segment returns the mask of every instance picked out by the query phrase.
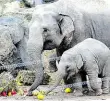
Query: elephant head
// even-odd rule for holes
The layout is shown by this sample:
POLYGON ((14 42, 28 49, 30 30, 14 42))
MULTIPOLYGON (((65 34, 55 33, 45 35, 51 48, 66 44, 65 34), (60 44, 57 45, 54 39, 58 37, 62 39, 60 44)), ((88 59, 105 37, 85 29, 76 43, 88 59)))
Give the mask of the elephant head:
POLYGON ((59 14, 52 11, 48 11, 36 10, 38 11, 34 13, 32 17, 32 19, 29 25, 29 39, 27 43, 27 52, 29 57, 29 61, 35 61, 38 63, 31 66, 36 70, 36 77, 35 81, 31 87, 29 91, 31 92, 33 90, 38 87, 38 86, 41 82, 43 78, 43 69, 41 61, 41 55, 43 50, 50 50, 58 47, 61 43, 64 38, 68 36, 68 34, 75 30, 74 29, 72 18, 67 15, 59 14))
POLYGON ((61 58, 59 64, 56 60, 56 65, 58 69, 56 79, 57 77, 56 82, 53 87, 49 89, 46 93, 47 94, 57 87, 61 80, 62 80, 66 75, 68 79, 73 76, 77 75, 77 74, 83 65, 82 55, 81 57, 81 55, 77 55, 73 57, 72 55, 71 57, 71 54, 64 53, 62 57, 61 58))

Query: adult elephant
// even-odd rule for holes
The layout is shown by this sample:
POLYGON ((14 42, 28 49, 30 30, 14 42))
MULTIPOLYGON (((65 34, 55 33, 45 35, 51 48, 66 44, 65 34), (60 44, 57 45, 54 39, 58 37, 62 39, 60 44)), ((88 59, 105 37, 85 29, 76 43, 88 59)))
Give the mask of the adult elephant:
MULTIPOLYGON (((36 71, 36 77, 34 82, 30 88, 28 94, 29 95, 31 95, 33 90, 37 88, 41 82, 43 78, 43 68, 41 60, 41 55, 44 49, 45 50, 52 50, 50 49, 56 48, 57 50, 57 55, 60 56, 61 56, 64 51, 72 47, 78 43, 82 41, 87 38, 94 38, 99 40, 103 42, 109 47, 110 47, 110 9, 110 5, 109 1, 103 0, 96 0, 98 1, 93 0, 89 1, 91 0, 60 0, 56 2, 51 4, 46 4, 37 6, 33 14, 32 19, 29 26, 29 39, 27 43, 27 52, 29 56, 29 61, 34 62, 32 61, 36 61, 38 63, 34 63, 32 66, 36 71)), ((84 76, 83 80, 87 79, 84 76)))

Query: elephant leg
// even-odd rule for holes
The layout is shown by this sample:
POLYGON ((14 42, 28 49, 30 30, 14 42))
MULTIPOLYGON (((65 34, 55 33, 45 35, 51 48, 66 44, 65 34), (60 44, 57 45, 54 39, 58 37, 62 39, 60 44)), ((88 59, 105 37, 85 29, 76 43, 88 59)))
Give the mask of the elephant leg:
POLYGON ((102 86, 103 94, 105 94, 109 93, 109 77, 105 77, 103 78, 102 79, 102 86))
MULTIPOLYGON (((88 76, 90 83, 91 88, 95 91, 95 95, 99 96, 100 94, 101 96, 102 92, 101 86, 98 81, 98 74, 96 72, 92 72, 88 74, 88 76)), ((93 94, 88 93, 91 95, 93 94)))
MULTIPOLYGON (((102 94, 102 89, 101 89, 101 86, 100 83, 98 82, 98 73, 100 72, 98 71, 99 69, 98 65, 97 64, 95 60, 91 60, 91 61, 89 61, 86 63, 86 66, 87 68, 85 69, 87 73, 89 80, 91 88, 95 91, 95 95, 98 96, 102 94)), ((89 93, 91 96, 92 94, 89 93)), ((94 93, 93 94, 94 94, 94 93)))
POLYGON ((72 90, 73 92, 75 89, 76 88, 82 88, 81 82, 82 80, 81 79, 81 75, 79 73, 74 76, 72 76, 68 78, 68 74, 65 78, 64 76, 64 82, 66 85, 71 84, 72 84, 74 85, 70 87, 72 90))
POLYGON ((49 58, 49 69, 51 73, 52 71, 52 73, 57 71, 56 63, 56 59, 57 55, 54 53, 50 55, 49 58))
POLYGON ((89 89, 87 84, 87 80, 86 73, 83 71, 81 71, 80 74, 81 74, 82 84, 82 92, 85 96, 86 95, 89 93, 89 89))
POLYGON ((110 63, 110 58, 109 56, 106 62, 104 67, 103 72, 104 77, 102 79, 102 89, 104 94, 105 94, 109 93, 109 89, 110 77, 110 67, 109 69, 110 63))
POLYGON ((80 73, 76 74, 73 80, 75 87, 75 88, 82 89, 82 79, 80 73))
POLYGON ((95 91, 95 95, 97 95, 98 96, 102 94, 102 90, 100 84, 98 84, 98 78, 90 77, 90 76, 88 77, 92 79, 90 79, 90 84, 91 88, 95 91))
POLYGON ((73 76, 67 79, 68 76, 67 75, 64 79, 64 83, 67 85, 68 84, 72 84, 72 82, 74 86, 70 88, 74 91, 75 88, 82 88, 82 92, 84 95, 88 95, 88 93, 91 93, 88 88, 86 76, 86 73, 82 71, 76 75, 73 77, 73 76))
MULTIPOLYGON (((66 76, 63 79, 64 80, 64 83, 65 85, 72 84, 72 83, 75 83, 75 80, 76 78, 75 77, 70 77, 69 79, 68 76, 66 76), (67 78, 68 78, 68 79, 67 78)), ((75 88, 73 86, 72 87, 70 87, 72 89, 73 92, 75 88)))

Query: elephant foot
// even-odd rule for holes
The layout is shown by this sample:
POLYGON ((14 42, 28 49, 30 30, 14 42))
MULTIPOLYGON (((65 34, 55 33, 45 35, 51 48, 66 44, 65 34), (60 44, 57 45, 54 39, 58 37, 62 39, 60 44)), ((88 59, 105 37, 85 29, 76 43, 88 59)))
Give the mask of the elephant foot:
POLYGON ((105 88, 104 90, 103 88, 103 94, 108 94, 109 92, 109 88, 105 88))
POLYGON ((102 89, 98 89, 97 91, 96 89, 96 96, 100 96, 102 93, 102 89))
POLYGON ((77 90, 77 88, 72 87, 68 87, 72 90, 71 91, 70 93, 75 93, 77 90))
POLYGON ((74 87, 70 87, 71 91, 70 93, 72 93, 76 92, 76 89, 74 87))
POLYGON ((32 91, 29 91, 26 96, 33 96, 32 91))
POLYGON ((96 93, 93 91, 89 90, 85 90, 81 93, 83 93, 83 95, 92 96, 96 96, 96 93))
POLYGON ((84 95, 88 95, 89 91, 90 92, 88 88, 89 87, 85 87, 83 88, 82 89, 82 94, 84 95))
POLYGON ((96 96, 96 93, 94 91, 86 90, 82 92, 84 94, 82 95, 92 96, 96 96))
POLYGON ((94 96, 100 96, 102 93, 102 89, 96 90, 96 92, 88 89, 85 89, 82 91, 83 95, 94 96))
POLYGON ((82 91, 83 95, 88 95, 89 91, 90 90, 84 90, 82 91))

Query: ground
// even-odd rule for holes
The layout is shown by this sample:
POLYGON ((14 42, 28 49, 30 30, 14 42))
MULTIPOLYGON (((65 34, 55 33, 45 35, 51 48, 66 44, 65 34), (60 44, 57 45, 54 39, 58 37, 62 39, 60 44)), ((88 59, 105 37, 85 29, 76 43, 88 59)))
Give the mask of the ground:
MULTIPOLYGON (((52 93, 45 97, 46 98, 42 101, 104 101, 102 100, 106 101, 110 101, 110 94, 103 95, 99 96, 83 96, 80 90, 79 90, 74 93, 68 93, 68 94, 64 92, 62 87, 57 87, 52 93)), ((30 96, 32 97, 28 96, 30 97, 23 95, 24 96, 16 95, 15 96, 5 97, 0 97, 0 101, 26 101, 24 100, 29 101, 39 101, 36 96, 30 96)), ((45 90, 49 87, 46 85, 44 86, 43 86, 38 87, 42 90, 45 90)), ((29 88, 27 87, 26 87, 27 89, 29 88)))

